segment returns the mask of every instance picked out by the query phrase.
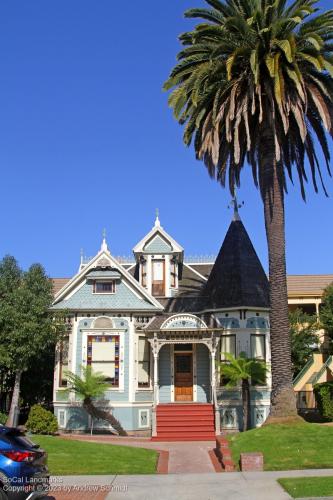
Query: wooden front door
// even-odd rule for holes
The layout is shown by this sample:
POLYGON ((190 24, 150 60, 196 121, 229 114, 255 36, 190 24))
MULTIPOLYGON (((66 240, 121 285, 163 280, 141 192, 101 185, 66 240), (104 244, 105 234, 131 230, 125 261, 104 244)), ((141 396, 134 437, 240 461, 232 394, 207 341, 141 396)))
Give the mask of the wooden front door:
POLYGON ((193 401, 193 362, 192 353, 175 353, 174 367, 175 377, 175 401, 193 401))

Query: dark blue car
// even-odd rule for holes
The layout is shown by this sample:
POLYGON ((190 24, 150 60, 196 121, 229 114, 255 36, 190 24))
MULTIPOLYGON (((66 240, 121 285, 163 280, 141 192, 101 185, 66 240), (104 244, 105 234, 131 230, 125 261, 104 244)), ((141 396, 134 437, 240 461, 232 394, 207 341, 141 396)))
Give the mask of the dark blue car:
POLYGON ((0 500, 30 500, 43 497, 48 493, 44 493, 48 485, 49 474, 47 466, 47 453, 35 444, 16 428, 11 428, 0 425, 0 500))

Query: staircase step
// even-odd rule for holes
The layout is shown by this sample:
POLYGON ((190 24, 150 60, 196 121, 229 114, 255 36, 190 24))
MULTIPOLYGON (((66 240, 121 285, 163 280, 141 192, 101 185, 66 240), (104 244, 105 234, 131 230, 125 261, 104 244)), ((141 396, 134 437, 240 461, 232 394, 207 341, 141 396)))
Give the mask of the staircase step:
POLYGON ((213 411, 213 407, 211 406, 207 406, 201 407, 197 405, 190 405, 184 406, 186 405, 176 406, 169 406, 171 407, 164 406, 162 407, 158 405, 157 408, 158 412, 160 410, 172 412, 177 411, 187 411, 192 409, 193 410, 206 412, 207 411, 213 411))
POLYGON ((195 429, 194 428, 190 429, 182 428, 177 429, 173 428, 159 428, 158 426, 157 431, 157 435, 160 436, 167 434, 179 435, 179 436, 183 435, 184 436, 188 435, 203 434, 214 434, 213 428, 209 427, 203 427, 195 429))
POLYGON ((214 432, 215 430, 213 425, 189 426, 174 426, 168 425, 160 426, 162 425, 157 425, 157 431, 160 435, 161 432, 182 432, 184 435, 186 432, 190 432, 191 434, 195 432, 214 432))
POLYGON ((194 410, 182 411, 169 412, 162 410, 164 411, 157 411, 157 416, 174 416, 178 415, 189 416, 212 416, 215 414, 211 411, 207 412, 199 412, 194 410))
POLYGON ((182 404, 175 403, 171 404, 166 404, 158 405, 156 414, 157 422, 157 436, 153 438, 153 441, 208 441, 215 440, 215 418, 213 405, 209 404, 200 404, 186 403, 182 404))
POLYGON ((216 434, 210 434, 204 435, 194 434, 196 435, 186 436, 176 436, 172 435, 168 436, 162 436, 152 437, 151 440, 154 441, 159 442, 159 441, 163 442, 184 441, 214 441, 216 436, 214 435, 216 434))
POLYGON ((190 416, 193 417, 197 417, 214 416, 214 413, 211 411, 204 412, 194 411, 187 411, 184 410, 180 411, 176 411, 172 413, 165 411, 161 411, 156 413, 158 417, 167 417, 172 418, 177 416, 186 417, 190 416))
POLYGON ((158 420, 160 423, 164 423, 167 424, 173 422, 176 424, 190 424, 191 422, 196 423, 203 423, 208 425, 210 424, 214 424, 214 417, 206 417, 186 418, 182 418, 176 417, 178 418, 159 417, 158 420))

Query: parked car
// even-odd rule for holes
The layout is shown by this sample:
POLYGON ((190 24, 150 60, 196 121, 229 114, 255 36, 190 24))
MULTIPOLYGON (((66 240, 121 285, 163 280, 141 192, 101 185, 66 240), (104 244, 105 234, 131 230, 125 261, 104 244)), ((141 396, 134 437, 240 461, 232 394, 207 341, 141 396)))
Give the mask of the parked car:
POLYGON ((34 443, 18 429, 4 426, 0 426, 0 500, 29 500, 44 497, 48 485, 49 477, 49 473, 47 465, 47 453, 34 443))

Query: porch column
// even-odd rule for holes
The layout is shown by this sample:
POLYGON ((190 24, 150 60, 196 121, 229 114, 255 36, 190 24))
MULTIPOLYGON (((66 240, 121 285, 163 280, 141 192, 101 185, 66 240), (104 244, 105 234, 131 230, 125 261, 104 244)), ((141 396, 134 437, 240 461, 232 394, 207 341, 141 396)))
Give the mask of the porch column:
POLYGON ((216 346, 215 338, 212 343, 213 344, 210 351, 211 371, 211 401, 214 406, 215 422, 215 434, 220 436, 220 414, 218 405, 217 401, 216 386, 216 346))
POLYGON ((158 373, 158 364, 159 354, 158 352, 154 353, 154 386, 153 390, 154 394, 154 405, 157 405, 159 402, 159 392, 158 373))
POLYGON ((155 333, 154 338, 152 345, 153 349, 153 360, 154 358, 153 367, 153 398, 152 421, 152 437, 157 436, 157 419, 156 415, 157 407, 159 400, 159 392, 158 369, 159 347, 158 339, 157 341, 157 336, 155 333))

